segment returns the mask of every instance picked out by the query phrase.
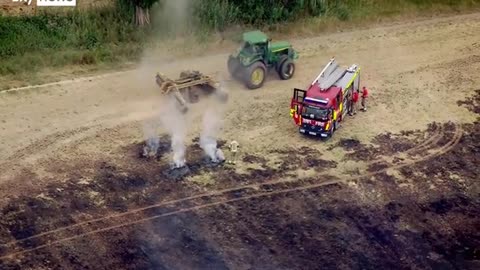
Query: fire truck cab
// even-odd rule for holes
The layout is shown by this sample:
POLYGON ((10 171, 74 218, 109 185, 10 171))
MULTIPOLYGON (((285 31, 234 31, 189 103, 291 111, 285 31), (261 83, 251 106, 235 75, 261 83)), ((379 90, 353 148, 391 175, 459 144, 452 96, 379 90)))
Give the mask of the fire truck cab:
POLYGON ((351 106, 351 98, 354 91, 359 91, 360 77, 360 69, 357 65, 353 65, 347 69, 341 68, 333 58, 306 90, 299 89, 295 88, 291 102, 290 116, 294 119, 295 124, 299 126, 299 132, 303 134, 317 136, 324 138, 331 137, 338 128, 341 122, 343 121, 351 106))

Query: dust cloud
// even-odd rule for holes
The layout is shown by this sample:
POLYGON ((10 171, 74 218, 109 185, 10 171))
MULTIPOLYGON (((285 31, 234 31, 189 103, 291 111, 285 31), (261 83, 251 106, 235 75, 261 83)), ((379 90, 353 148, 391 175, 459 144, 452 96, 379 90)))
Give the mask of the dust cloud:
MULTIPOLYGON (((225 160, 223 152, 217 146, 217 140, 221 130, 225 108, 217 99, 210 97, 204 97, 198 101, 200 105, 194 110, 189 110, 186 115, 181 113, 174 97, 167 95, 163 95, 155 82, 155 73, 161 72, 171 79, 177 79, 180 71, 192 69, 188 67, 178 67, 174 58, 166 49, 161 49, 161 41, 164 36, 177 37, 188 32, 191 9, 191 1, 185 0, 178 0, 174 1, 165 1, 160 5, 156 5, 152 11, 152 21, 162 33, 153 33, 152 39, 160 45, 154 48, 145 49, 138 72, 139 89, 148 93, 149 107, 154 116, 143 123, 143 132, 145 141, 144 156, 154 156, 159 149, 159 132, 167 132, 171 140, 172 168, 180 168, 186 166, 186 140, 189 128, 192 127, 191 119, 202 118, 202 128, 200 136, 200 146, 212 162, 221 162, 225 160), (173 70, 178 71, 173 74, 173 70)), ((189 108, 194 104, 187 104, 189 108)))

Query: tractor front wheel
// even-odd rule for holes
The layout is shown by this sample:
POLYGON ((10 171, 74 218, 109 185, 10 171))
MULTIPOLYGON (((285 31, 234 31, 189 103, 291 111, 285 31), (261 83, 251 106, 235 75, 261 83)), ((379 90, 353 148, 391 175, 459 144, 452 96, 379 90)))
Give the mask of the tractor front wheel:
POLYGON ((250 89, 256 89, 262 87, 264 83, 266 75, 266 66, 261 62, 256 62, 248 67, 245 71, 245 80, 246 86, 250 89))
POLYGON ((281 67, 284 61, 288 60, 288 56, 286 55, 282 55, 284 56, 280 56, 279 60, 276 64, 275 69, 278 74, 280 74, 281 67))
POLYGON ((290 59, 287 59, 283 61, 283 62, 280 66, 278 71, 279 75, 282 80, 288 80, 292 78, 295 72, 295 66, 294 62, 290 59))

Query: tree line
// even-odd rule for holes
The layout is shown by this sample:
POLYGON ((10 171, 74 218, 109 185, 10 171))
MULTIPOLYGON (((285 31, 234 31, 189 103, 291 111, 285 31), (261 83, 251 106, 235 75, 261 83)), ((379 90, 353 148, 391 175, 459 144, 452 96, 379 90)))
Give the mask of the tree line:
MULTIPOLYGON (((257 25, 277 23, 306 17, 319 16, 329 11, 338 12, 340 19, 348 19, 345 15, 346 8, 346 2, 358 2, 362 0, 254 0, 182 0, 189 2, 189 12, 191 12, 193 23, 199 23, 203 26, 212 29, 223 29, 233 24, 257 25)), ((172 0, 117 0, 123 6, 128 8, 134 16, 133 20, 138 25, 143 26, 150 24, 150 12, 153 7, 160 8, 166 6, 166 1, 174 1, 172 0)))

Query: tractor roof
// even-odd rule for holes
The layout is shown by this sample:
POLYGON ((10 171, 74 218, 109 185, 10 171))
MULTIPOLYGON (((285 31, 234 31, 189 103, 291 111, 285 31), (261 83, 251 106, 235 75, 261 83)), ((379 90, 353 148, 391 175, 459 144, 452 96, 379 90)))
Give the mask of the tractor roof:
POLYGON ((244 33, 243 35, 243 39, 244 41, 252 44, 263 43, 267 42, 268 40, 268 36, 264 33, 260 31, 256 30, 258 31, 253 31, 244 33))

